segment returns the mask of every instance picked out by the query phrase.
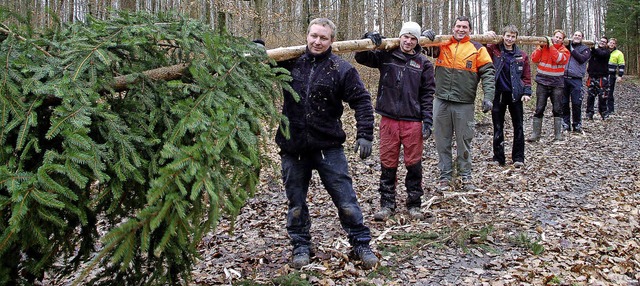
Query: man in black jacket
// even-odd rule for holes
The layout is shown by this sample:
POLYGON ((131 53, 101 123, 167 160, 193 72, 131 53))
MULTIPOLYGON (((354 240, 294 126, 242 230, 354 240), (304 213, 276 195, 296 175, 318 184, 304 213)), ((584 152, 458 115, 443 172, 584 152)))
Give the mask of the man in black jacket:
MULTIPOLYGON (((421 34, 420 25, 414 22, 405 22, 399 34, 400 42, 400 47, 388 51, 380 50, 359 52, 355 54, 355 59, 358 63, 380 70, 380 76, 375 111, 382 116, 380 122, 380 151, 381 171, 379 191, 380 195, 380 210, 374 214, 374 220, 383 221, 395 213, 396 205, 395 197, 396 193, 397 170, 399 163, 401 145, 404 151, 404 161, 407 172, 405 180, 407 195, 406 206, 411 219, 422 219, 421 198, 423 194, 422 183, 422 167, 423 139, 427 139, 431 135, 432 117, 432 104, 435 91, 434 68, 431 62, 421 53, 423 49, 417 44, 421 34)), ((381 42, 381 36, 374 32, 367 32, 363 38, 369 38, 378 46, 381 42)), ((429 39, 433 40, 434 32, 429 39)))
POLYGON ((331 52, 331 44, 335 41, 336 28, 333 22, 325 18, 317 18, 310 22, 307 33, 307 46, 305 54, 298 58, 278 63, 278 65, 290 71, 292 78, 291 86, 298 96, 299 101, 288 90, 284 90, 284 101, 282 112, 288 119, 289 137, 279 131, 276 136, 276 142, 280 148, 283 181, 288 200, 287 229, 293 248, 292 267, 298 269, 309 263, 311 254, 310 220, 308 206, 306 201, 312 170, 316 170, 338 210, 339 219, 343 228, 346 232, 355 258, 362 261, 362 267, 366 269, 373 268, 379 260, 372 252, 369 245, 371 239, 370 230, 363 222, 363 216, 353 189, 343 148, 346 136, 340 119, 343 113, 343 102, 347 102, 355 112, 357 132, 356 150, 363 159, 371 155, 374 119, 370 94, 365 88, 356 69, 350 64, 331 52))
POLYGON ((608 64, 611 52, 611 50, 607 47, 608 41, 608 37, 601 37, 596 47, 591 48, 591 58, 589 59, 587 71, 589 76, 587 80, 588 94, 586 109, 586 115, 588 120, 593 120, 594 112, 595 98, 598 97, 598 111, 602 118, 606 118, 607 114, 607 99, 609 91, 609 85, 608 64))

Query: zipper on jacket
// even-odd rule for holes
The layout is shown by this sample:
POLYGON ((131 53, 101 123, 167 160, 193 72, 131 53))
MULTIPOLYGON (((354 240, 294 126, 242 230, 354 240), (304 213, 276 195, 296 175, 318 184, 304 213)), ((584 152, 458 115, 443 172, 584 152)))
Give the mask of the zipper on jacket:
MULTIPOLYGON (((306 95, 303 100, 304 100, 303 105, 304 110, 304 114, 303 119, 304 117, 305 126, 308 126, 309 124, 308 120, 308 116, 310 109, 308 101, 310 96, 311 88, 311 86, 313 82, 313 75, 317 66, 316 58, 312 57, 310 62, 311 66, 309 74, 307 84, 306 95)), ((305 138, 306 144, 309 144, 308 139, 309 132, 307 127, 305 127, 305 138)))

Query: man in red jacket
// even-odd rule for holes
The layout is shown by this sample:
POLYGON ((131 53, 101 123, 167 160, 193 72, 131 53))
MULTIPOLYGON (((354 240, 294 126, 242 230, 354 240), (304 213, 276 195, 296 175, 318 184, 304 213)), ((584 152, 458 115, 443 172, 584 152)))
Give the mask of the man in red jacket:
POLYGON ((554 122, 554 140, 558 141, 562 140, 562 126, 563 122, 562 113, 562 104, 564 88, 564 76, 565 66, 569 60, 570 53, 563 44, 566 34, 563 30, 554 30, 553 37, 547 37, 547 44, 539 46, 531 55, 531 59, 537 66, 537 73, 535 79, 537 84, 536 95, 537 99, 533 122, 533 127, 532 136, 526 141, 533 142, 537 142, 540 137, 543 117, 549 97, 551 99, 554 122))

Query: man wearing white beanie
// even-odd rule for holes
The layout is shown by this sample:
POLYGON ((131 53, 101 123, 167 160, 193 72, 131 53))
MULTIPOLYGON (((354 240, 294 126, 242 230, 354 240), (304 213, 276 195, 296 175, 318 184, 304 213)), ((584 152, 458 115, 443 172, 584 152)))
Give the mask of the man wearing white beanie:
MULTIPOLYGON (((396 207, 395 193, 401 145, 404 149, 404 162, 407 172, 405 180, 405 185, 407 193, 406 205, 409 216, 413 219, 422 219, 421 198, 423 194, 422 183, 422 166, 423 140, 430 136, 432 123, 432 103, 435 90, 434 66, 422 53, 422 49, 418 44, 421 28, 416 22, 405 22, 399 35, 400 41, 400 47, 388 51, 380 50, 357 52, 354 59, 359 63, 369 67, 379 69, 380 75, 375 111, 381 116, 380 125, 380 150, 381 172, 379 189, 380 195, 380 210, 374 214, 374 220, 383 221, 395 213, 396 207)), ((382 36, 375 32, 367 32, 364 37, 372 40, 374 44, 380 45, 382 36)))
POLYGON ((421 28, 419 24, 418 23, 409 21, 410 22, 405 22, 402 27, 398 37, 402 37, 402 35, 406 34, 410 34, 417 39, 419 39, 421 34, 421 28))

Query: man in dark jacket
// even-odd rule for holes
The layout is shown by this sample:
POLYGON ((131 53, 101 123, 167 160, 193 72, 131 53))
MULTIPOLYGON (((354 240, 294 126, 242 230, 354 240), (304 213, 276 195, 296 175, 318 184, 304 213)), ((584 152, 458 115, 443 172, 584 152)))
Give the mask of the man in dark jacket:
POLYGON ((582 89, 583 85, 582 80, 586 73, 587 62, 590 57, 590 48, 581 43, 585 34, 577 30, 573 35, 571 43, 565 47, 570 51, 570 58, 565 68, 564 79, 564 93, 562 105, 563 107, 563 129, 570 132, 572 127, 574 132, 582 133, 581 111, 583 96, 582 89))
MULTIPOLYGON (((531 87, 531 74, 529 60, 527 53, 523 51, 515 44, 519 30, 513 25, 507 25, 503 30, 503 39, 501 43, 495 44, 488 44, 487 49, 492 59, 496 72, 495 78, 496 84, 496 90, 493 102, 492 115, 492 119, 494 132, 493 141, 493 161, 501 165, 505 165, 504 136, 504 126, 505 116, 507 109, 511 115, 511 119, 514 130, 514 134, 512 150, 512 160, 515 167, 519 168, 524 166, 525 150, 525 143, 523 123, 523 113, 524 115, 523 102, 529 101, 532 92, 531 87)), ((497 33, 490 31, 485 34, 495 37, 497 33)))
MULTIPOLYGON (((433 95, 435 91, 434 68, 427 58, 421 53, 422 49, 418 44, 421 33, 420 25, 414 22, 405 22, 400 32, 400 47, 387 51, 380 50, 359 52, 355 54, 355 59, 358 63, 380 70, 380 76, 375 111, 381 115, 380 126, 380 151, 381 171, 379 191, 380 195, 380 209, 373 218, 382 222, 395 213, 396 205, 395 197, 396 191, 397 171, 401 146, 404 148, 404 161, 407 171, 405 182, 407 194, 406 206, 411 218, 420 220, 423 216, 420 209, 423 192, 422 185, 422 155, 423 147, 422 140, 430 137, 432 122, 432 107, 433 95)), ((375 45, 380 45, 380 35, 374 32, 367 32, 364 38, 371 38, 375 45)))
POLYGON ((608 41, 608 37, 601 37, 597 44, 597 49, 595 46, 591 50, 591 56, 588 63, 587 71, 589 75, 587 81, 588 93, 586 112, 587 119, 593 120, 594 112, 595 98, 598 97, 598 111, 603 119, 607 117, 607 99, 609 91, 609 84, 608 63, 610 58, 611 50, 607 47, 608 41))
MULTIPOLYGON (((292 267, 298 269, 309 263, 311 254, 310 220, 308 206, 306 201, 312 170, 316 170, 338 210, 339 219, 343 228, 347 233, 355 258, 361 260, 363 268, 369 269, 377 265, 378 259, 372 252, 369 245, 371 239, 370 230, 363 222, 363 216, 352 186, 352 180, 348 173, 347 162, 342 145, 345 141, 346 135, 342 128, 341 117, 343 113, 343 102, 347 102, 355 112, 357 132, 356 151, 360 149, 360 157, 365 158, 371 155, 374 119, 370 94, 365 88, 356 69, 350 64, 331 52, 331 44, 335 41, 336 28, 333 22, 325 18, 319 18, 311 21, 308 28, 306 52, 300 58, 277 63, 291 72, 292 79, 291 86, 300 98, 298 99, 287 90, 283 90, 284 96, 283 113, 288 119, 289 137, 279 131, 276 136, 276 141, 281 150, 282 170, 283 182, 288 200, 287 229, 293 249, 292 267)), ((282 125, 280 130, 287 129, 282 125)))

